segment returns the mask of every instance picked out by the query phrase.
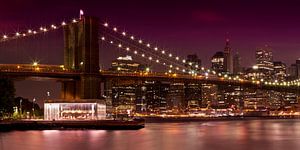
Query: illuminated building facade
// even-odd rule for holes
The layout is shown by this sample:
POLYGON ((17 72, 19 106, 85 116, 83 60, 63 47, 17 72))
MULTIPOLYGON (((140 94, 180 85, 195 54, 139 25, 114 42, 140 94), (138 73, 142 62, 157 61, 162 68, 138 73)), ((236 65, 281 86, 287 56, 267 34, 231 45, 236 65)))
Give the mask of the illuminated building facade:
POLYGON ((282 63, 284 62, 279 61, 275 61, 274 63, 273 61, 274 67, 274 79, 278 81, 285 81, 287 75, 286 74, 286 64, 282 63))
POLYGON ((263 79, 266 80, 270 81, 273 80, 272 76, 274 68, 273 59, 272 49, 267 45, 266 45, 262 48, 258 48, 255 55, 256 61, 257 70, 259 70, 261 74, 262 72, 264 75, 263 79))
POLYGON ((151 113, 166 113, 167 111, 167 98, 168 92, 170 88, 170 84, 168 83, 161 82, 157 81, 153 81, 151 82, 147 82, 145 83, 147 90, 146 98, 147 104, 147 111, 151 113))
POLYGON ((122 57, 118 57, 116 60, 112 61, 111 65, 111 69, 109 70, 116 71, 130 72, 141 71, 145 71, 146 67, 145 66, 140 64, 137 62, 133 61, 132 57, 127 55, 128 56, 122 57))
POLYGON ((199 71, 201 67, 201 58, 200 60, 196 54, 191 54, 193 55, 188 55, 186 61, 187 62, 186 67, 187 67, 191 70, 194 70, 199 71))
POLYGON ((91 100, 93 99, 85 100, 81 99, 80 101, 46 101, 44 104, 44 120, 102 120, 106 118, 106 108, 105 101, 103 100, 91 100))
POLYGON ((134 112, 136 108, 136 103, 135 105, 136 99, 136 86, 132 84, 123 84, 125 85, 119 84, 121 85, 114 85, 112 88, 112 105, 118 112, 119 113, 126 114, 129 112, 134 112))
POLYGON ((199 109, 199 108, 201 104, 201 84, 195 83, 186 83, 185 86, 184 91, 185 96, 185 100, 187 103, 187 109, 190 110, 199 109))
POLYGON ((217 72, 226 72, 225 66, 225 62, 224 53, 222 52, 216 52, 213 56, 211 60, 212 66, 211 65, 212 70, 216 71, 217 72))

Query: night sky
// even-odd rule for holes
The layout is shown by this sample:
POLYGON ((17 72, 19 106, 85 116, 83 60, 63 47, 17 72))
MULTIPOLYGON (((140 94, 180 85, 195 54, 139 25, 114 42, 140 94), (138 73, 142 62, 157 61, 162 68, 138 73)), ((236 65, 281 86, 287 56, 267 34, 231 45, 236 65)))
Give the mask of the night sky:
MULTIPOLYGON (((59 23, 63 20, 68 20, 78 17, 79 9, 83 9, 86 15, 96 16, 103 20, 139 37, 146 41, 167 49, 180 56, 196 53, 202 59, 204 66, 209 67, 209 61, 212 55, 217 51, 223 50, 227 32, 234 52, 238 51, 242 58, 242 65, 247 67, 254 64, 254 53, 256 48, 269 44, 273 49, 274 59, 282 61, 288 64, 295 62, 300 56, 300 2, 294 1, 264 1, 260 0, 238 1, 231 0, 221 1, 216 0, 198 1, 152 0, 124 0, 120 1, 106 0, 98 0, 92 1, 76 0, 45 0, 41 1, 33 0, 8 0, 10 1, 1 0, 0 10, 0 34, 14 33, 23 29, 34 28, 55 23, 59 23)), ((0 45, 0 63, 29 63, 34 59, 40 60, 40 63, 57 64, 62 64, 63 60, 63 55, 62 35, 60 30, 46 35, 41 35, 27 39, 12 41, 0 45)), ((46 91, 50 91, 54 94, 50 96, 58 98, 59 84, 54 82, 33 82, 25 81, 17 83, 17 94, 29 98, 36 97, 40 99, 44 99, 46 91), (24 87, 33 87, 29 88, 24 89, 24 87)), ((114 48, 103 45, 100 51, 100 63, 107 67, 110 61, 122 53, 114 48), (116 51, 116 53, 107 53, 108 50, 116 51)))

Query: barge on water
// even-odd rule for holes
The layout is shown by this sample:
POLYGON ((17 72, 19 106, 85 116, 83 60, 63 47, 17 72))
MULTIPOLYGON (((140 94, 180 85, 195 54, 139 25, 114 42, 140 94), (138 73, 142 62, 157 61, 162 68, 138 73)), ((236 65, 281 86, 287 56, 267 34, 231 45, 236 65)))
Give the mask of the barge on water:
POLYGON ((0 131, 24 130, 74 130, 79 129, 83 130, 87 129, 104 130, 137 130, 145 127, 145 121, 141 119, 136 119, 128 121, 118 120, 92 120, 74 121, 70 120, 46 121, 33 121, 29 120, 7 121, 0 121, 0 131))

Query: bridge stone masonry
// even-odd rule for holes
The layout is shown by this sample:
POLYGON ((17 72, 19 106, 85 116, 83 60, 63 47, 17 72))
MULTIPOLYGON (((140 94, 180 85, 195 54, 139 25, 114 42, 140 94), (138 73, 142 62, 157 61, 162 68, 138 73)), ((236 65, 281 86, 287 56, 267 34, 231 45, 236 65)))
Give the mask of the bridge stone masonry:
POLYGON ((98 40, 99 26, 99 19, 94 17, 85 16, 77 23, 71 24, 64 26, 64 66, 66 69, 75 70, 80 72, 80 79, 72 81, 62 81, 62 88, 61 97, 64 99, 96 99, 100 98, 100 79, 98 75, 99 73, 99 44, 98 40))

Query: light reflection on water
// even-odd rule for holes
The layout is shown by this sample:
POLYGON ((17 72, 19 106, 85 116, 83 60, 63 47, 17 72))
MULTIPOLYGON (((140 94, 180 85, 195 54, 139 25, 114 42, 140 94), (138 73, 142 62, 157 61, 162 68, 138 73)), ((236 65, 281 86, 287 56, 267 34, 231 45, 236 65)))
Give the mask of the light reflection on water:
POLYGON ((140 130, 126 131, 87 130, 60 131, 56 130, 38 131, 17 131, 4 133, 0 133, 0 150, 98 150, 102 149, 109 150, 160 150, 158 149, 167 150, 201 150, 217 150, 221 149, 236 150, 280 150, 284 149, 293 150, 300 150, 300 120, 253 120, 251 121, 220 121, 200 123, 201 122, 181 123, 155 123, 147 124, 145 128, 140 130))

